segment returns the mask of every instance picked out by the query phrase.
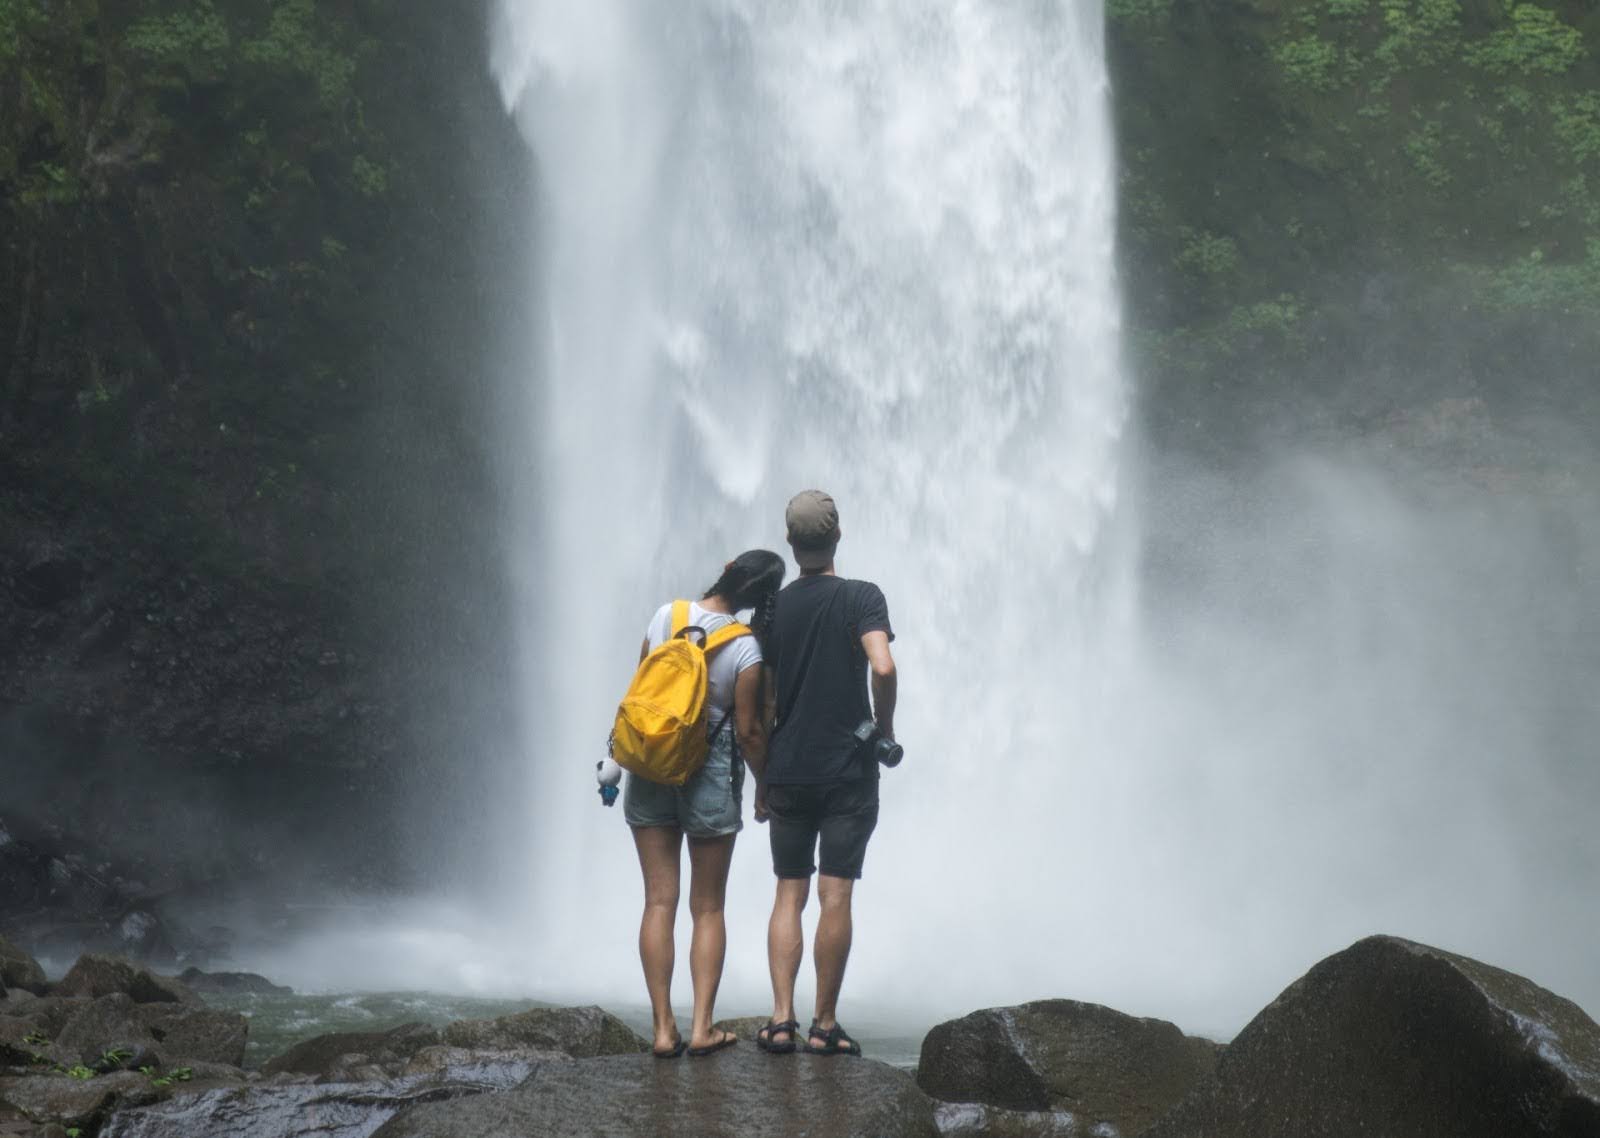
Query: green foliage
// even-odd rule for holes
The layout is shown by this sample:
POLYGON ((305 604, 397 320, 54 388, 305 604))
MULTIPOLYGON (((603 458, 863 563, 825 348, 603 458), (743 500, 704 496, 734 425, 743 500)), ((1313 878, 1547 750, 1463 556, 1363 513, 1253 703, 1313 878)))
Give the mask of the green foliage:
POLYGON ((1147 30, 1159 27, 1170 20, 1174 0, 1106 0, 1105 11, 1108 20, 1147 30))
POLYGON ((85 1081, 95 1078, 97 1074, 95 1070, 87 1066, 79 1064, 66 1069, 65 1074, 69 1077, 76 1080, 85 1081))
POLYGON ((225 22, 215 9, 211 0, 197 0, 192 7, 180 12, 149 15, 132 23, 124 38, 124 44, 130 52, 152 65, 171 68, 187 81, 214 81, 225 71, 232 38, 225 22))
POLYGON ((190 1081, 193 1077, 192 1068, 186 1067, 175 1068, 165 1073, 160 1073, 157 1068, 151 1066, 139 1067, 139 1073, 145 1075, 153 1088, 162 1089, 169 1087, 177 1083, 190 1081))
POLYGON ((1600 237, 1589 239, 1584 259, 1571 263, 1552 263, 1539 248, 1499 269, 1466 268, 1461 271, 1477 289, 1481 304, 1492 310, 1502 312, 1600 313, 1600 237))
POLYGON ((1409 134, 1404 142, 1404 149, 1413 166, 1426 184, 1434 190, 1444 190, 1454 179, 1445 163, 1444 156, 1446 148, 1442 124, 1436 121, 1429 121, 1419 129, 1409 134))
POLYGON ((1458 47, 1460 26, 1460 6, 1458 0, 1380 0, 1384 33, 1373 54, 1382 69, 1380 81, 1387 84, 1401 67, 1426 67, 1449 57, 1458 47))
POLYGON ((1179 231, 1183 242, 1175 262, 1177 267, 1204 277, 1226 277, 1236 272, 1239 266, 1239 252, 1236 242, 1230 237, 1184 227, 1179 231))
POLYGON ((1495 76, 1561 75, 1571 69, 1585 54, 1582 36, 1578 29, 1566 23, 1554 11, 1533 3, 1509 4, 1510 25, 1498 29, 1484 41, 1468 48, 1464 56, 1469 63, 1495 76))
POLYGON ((340 108, 350 96, 356 69, 356 60, 330 43, 319 23, 314 0, 273 0, 268 26, 264 35, 250 40, 244 45, 243 59, 313 81, 320 102, 325 109, 340 108))
POLYGON ((1345 84, 1349 79, 1352 68, 1345 52, 1328 40, 1312 33, 1290 41, 1277 47, 1273 56, 1291 87, 1318 92, 1330 91, 1345 84))
POLYGON ((352 161, 352 179, 357 191, 367 198, 375 198, 383 196, 389 190, 390 172, 386 166, 369 158, 363 154, 357 154, 352 161))
POLYGON ((1576 165, 1600 159, 1600 93, 1589 91, 1572 96, 1554 99, 1550 104, 1555 136, 1567 150, 1567 158, 1576 165))

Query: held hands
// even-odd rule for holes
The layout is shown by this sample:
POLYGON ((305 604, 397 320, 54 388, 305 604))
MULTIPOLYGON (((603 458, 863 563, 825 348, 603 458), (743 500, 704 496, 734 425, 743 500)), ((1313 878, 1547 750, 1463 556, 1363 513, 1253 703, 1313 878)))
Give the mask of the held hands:
POLYGON ((770 816, 767 806, 767 786, 764 779, 757 779, 754 802, 754 818, 757 823, 766 823, 770 816))

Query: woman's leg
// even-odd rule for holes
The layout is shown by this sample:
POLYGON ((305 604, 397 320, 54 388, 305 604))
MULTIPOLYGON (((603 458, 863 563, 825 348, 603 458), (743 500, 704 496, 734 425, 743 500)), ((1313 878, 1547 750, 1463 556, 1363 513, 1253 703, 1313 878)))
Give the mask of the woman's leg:
POLYGON ((691 960, 694 1006, 690 1045, 696 1048, 710 1046, 718 1042, 722 1035, 712 1030, 713 1009, 723 969, 726 945, 724 914, 726 886, 736 833, 713 838, 690 838, 688 842, 691 866, 691 890, 690 905, 693 922, 691 960))
POLYGON ((681 830, 674 826, 639 826, 632 828, 644 880, 645 900, 639 936, 639 951, 652 1008, 654 1027, 654 1050, 670 1051, 677 1043, 679 1035, 671 1005, 670 990, 675 957, 674 926, 679 896, 681 830))

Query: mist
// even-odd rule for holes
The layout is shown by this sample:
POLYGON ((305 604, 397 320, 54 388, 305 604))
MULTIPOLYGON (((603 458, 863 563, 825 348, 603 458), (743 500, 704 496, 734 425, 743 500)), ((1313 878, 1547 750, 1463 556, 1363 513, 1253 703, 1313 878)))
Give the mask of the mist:
MULTIPOLYGON (((1123 359, 1103 75, 1094 67, 1095 21, 1050 40, 1042 61, 1083 65, 1073 78, 1040 64, 1028 17, 963 39, 927 25, 903 59, 881 27, 843 38, 848 50, 898 78, 854 102, 820 50, 771 82, 834 92, 815 117, 776 97, 752 59, 814 29, 798 18, 774 38, 744 6, 707 4, 659 38, 638 6, 617 2, 589 39, 544 5, 545 39, 499 24, 496 73, 540 173, 525 295, 507 329, 497 443, 519 723, 487 727, 469 744, 500 768, 494 830, 450 896, 328 912, 249 963, 301 987, 407 987, 617 1004, 644 1002, 633 942, 642 892, 626 827, 595 800, 591 773, 649 613, 665 598, 699 594, 725 559, 748 547, 782 548, 782 501, 808 484, 835 491, 844 520, 839 570, 880 583, 896 623, 905 764, 884 776, 882 817, 859 888, 847 999, 877 1018, 917 1028, 976 1007, 1056 996, 1092 1000, 1225 1039, 1314 962, 1376 931, 1412 937, 1520 972, 1591 1009, 1600 1008, 1593 963, 1600 621, 1600 449, 1593 423, 1534 400, 1449 398, 1452 345, 1472 328, 1385 329, 1341 391, 1363 393, 1362 417, 1305 413, 1296 393, 1312 383, 1263 356, 1241 355, 1236 399, 1211 413, 1273 424, 1230 448, 1188 448, 1126 416, 1147 378, 1123 359), (1058 115, 998 154, 985 149, 1014 105, 983 80, 1007 69, 1059 78, 1058 115), (1384 350, 1406 366, 1436 356, 1419 410, 1383 415, 1384 350), (960 55, 971 99, 941 119, 928 75, 955 71, 942 52, 960 55), (791 146, 771 169, 760 145, 771 135, 791 146), (991 220, 1025 217, 1025 240, 991 220)), ((770 864, 748 806, 728 891, 729 956, 719 1007, 733 1014, 764 1009, 770 864)))

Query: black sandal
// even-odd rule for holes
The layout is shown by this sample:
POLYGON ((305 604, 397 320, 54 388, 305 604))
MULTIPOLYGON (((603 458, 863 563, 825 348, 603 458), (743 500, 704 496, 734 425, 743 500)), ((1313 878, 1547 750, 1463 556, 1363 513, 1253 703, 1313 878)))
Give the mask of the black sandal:
POLYGON ((757 1032, 755 1042, 760 1049, 772 1054, 787 1054, 797 1051, 796 1035, 799 1025, 797 1021, 771 1021, 757 1032), (789 1037, 786 1041, 774 1042, 772 1037, 779 1033, 786 1033, 789 1037))
POLYGON ((657 1059, 675 1059, 681 1056, 688 1048, 688 1042, 680 1034, 673 1048, 665 1051, 652 1049, 653 1056, 657 1059))
POLYGON ((863 1053, 860 1046, 837 1022, 832 1029, 823 1030, 814 1021, 809 1029, 805 1049, 807 1053, 817 1055, 834 1055, 838 1054, 859 1056, 863 1053), (813 1040, 822 1040, 820 1046, 814 1045, 813 1040))

